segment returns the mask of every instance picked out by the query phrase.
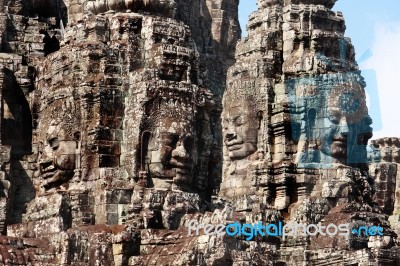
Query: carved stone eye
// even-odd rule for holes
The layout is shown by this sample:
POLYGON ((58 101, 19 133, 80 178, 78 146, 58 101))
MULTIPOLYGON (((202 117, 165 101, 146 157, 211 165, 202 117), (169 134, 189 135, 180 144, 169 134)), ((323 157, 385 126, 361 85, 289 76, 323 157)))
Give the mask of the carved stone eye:
POLYGON ((239 126, 245 123, 244 122, 244 121, 242 117, 240 116, 236 118, 235 121, 235 125, 239 126))
POLYGON ((329 116, 329 119, 333 124, 338 125, 339 123, 339 119, 335 116, 329 116))
POLYGON ((49 139, 48 142, 51 148, 54 150, 58 149, 59 145, 59 141, 58 138, 54 137, 56 138, 49 139))

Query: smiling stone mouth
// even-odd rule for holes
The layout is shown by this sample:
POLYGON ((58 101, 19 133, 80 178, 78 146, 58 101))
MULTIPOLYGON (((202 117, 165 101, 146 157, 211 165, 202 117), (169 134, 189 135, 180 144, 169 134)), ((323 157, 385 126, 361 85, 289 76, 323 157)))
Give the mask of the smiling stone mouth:
POLYGON ((192 164, 184 164, 181 163, 177 164, 170 164, 170 167, 173 169, 180 170, 180 171, 184 170, 188 170, 190 171, 192 167, 192 164))
POLYGON ((341 145, 345 145, 346 147, 347 143, 347 140, 345 139, 334 139, 332 142, 332 144, 341 145))
POLYGON ((193 165, 190 159, 184 159, 182 160, 172 158, 168 165, 172 168, 183 169, 191 169, 193 165))
POLYGON ((49 172, 53 172, 55 169, 56 171, 56 169, 53 163, 50 160, 46 162, 41 162, 40 165, 40 171, 43 173, 49 172))
POLYGON ((190 168, 174 168, 176 173, 179 174, 191 174, 192 172, 190 168))
POLYGON ((231 151, 238 150, 242 148, 243 146, 243 144, 241 143, 236 143, 238 144, 234 144, 228 145, 228 150, 231 151))
POLYGON ((41 174, 43 175, 41 175, 43 179, 47 179, 54 176, 57 172, 55 168, 54 167, 53 171, 47 171, 43 173, 41 174))

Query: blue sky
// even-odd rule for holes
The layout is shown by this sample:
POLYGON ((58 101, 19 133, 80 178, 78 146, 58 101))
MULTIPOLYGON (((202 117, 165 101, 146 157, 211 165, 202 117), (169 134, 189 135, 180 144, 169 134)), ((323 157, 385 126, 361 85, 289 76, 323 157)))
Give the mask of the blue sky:
MULTIPOLYGON (((369 103, 370 113, 374 121, 374 139, 387 136, 400 136, 400 82, 397 80, 400 75, 400 0, 383 0, 379 1, 373 0, 338 0, 333 9, 333 10, 342 12, 345 18, 347 27, 346 36, 351 38, 356 51, 356 57, 367 83, 367 98, 369 103)), ((243 36, 246 36, 245 27, 248 19, 248 15, 257 8, 256 0, 241 0, 239 7, 239 18, 242 28, 243 36)))

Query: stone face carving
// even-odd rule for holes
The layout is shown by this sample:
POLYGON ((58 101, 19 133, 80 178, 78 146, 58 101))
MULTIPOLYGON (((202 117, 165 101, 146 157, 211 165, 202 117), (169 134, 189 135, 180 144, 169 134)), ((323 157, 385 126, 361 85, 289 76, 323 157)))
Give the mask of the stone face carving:
POLYGON ((343 74, 329 75, 329 74, 297 81, 288 86, 291 103, 293 105, 291 122, 293 130, 297 130, 300 132, 297 159, 297 163, 317 163, 326 164, 339 162, 343 164, 356 163, 366 163, 365 147, 368 140, 372 135, 370 126, 371 122, 367 112, 363 87, 357 74, 343 74), (303 113, 301 117, 295 113, 303 113), (300 124, 300 128, 295 127, 300 124))
POLYGON ((230 86, 225 93, 223 103, 224 108, 222 115, 224 146, 224 154, 225 152, 223 179, 220 194, 228 197, 245 195, 248 191, 251 178, 250 167, 251 163, 258 159, 262 160, 266 152, 264 142, 266 135, 265 120, 264 115, 267 115, 268 110, 266 100, 267 102, 269 85, 265 80, 261 80, 257 83, 244 83, 233 81, 227 85, 230 86), (257 86, 263 86, 261 89, 257 86))
POLYGON ((151 135, 147 145, 147 150, 146 163, 149 171, 150 177, 153 181, 155 187, 164 188, 171 188, 172 182, 176 186, 191 186, 194 172, 194 163, 197 162, 197 147, 195 147, 195 138, 197 134, 194 129, 195 115, 195 111, 188 99, 164 99, 156 99, 152 102, 148 116, 150 121, 148 123, 152 125, 150 131, 151 135), (179 113, 175 112, 178 106, 183 110, 179 113))
POLYGON ((327 111, 328 119, 327 130, 321 141, 321 150, 324 154, 329 155, 341 162, 346 164, 351 151, 358 143, 358 134, 367 132, 358 132, 359 126, 367 116, 367 110, 362 88, 358 83, 354 82, 351 87, 345 88, 341 88, 341 87, 333 89, 327 99, 328 105, 327 111))
POLYGON ((224 142, 228 150, 228 155, 231 160, 239 160, 247 157, 256 152, 257 146, 258 131, 260 126, 259 120, 261 119, 260 115, 254 105, 254 101, 244 99, 244 100, 229 101, 225 108, 226 108, 224 120, 224 128, 225 132, 224 136, 225 140, 224 142))
POLYGON ((79 106, 76 106, 77 103, 73 97, 66 97, 54 101, 46 105, 42 106, 41 117, 38 128, 39 152, 37 170, 34 175, 34 183, 38 191, 43 192, 67 184, 74 175, 74 170, 80 167, 78 165, 80 154, 80 114, 79 106))
POLYGON ((129 72, 131 80, 125 102, 124 125, 124 167, 131 176, 137 179, 139 175, 145 175, 149 182, 148 186, 157 189, 174 189, 195 192, 204 194, 212 185, 209 168, 210 158, 216 155, 216 151, 210 151, 215 138, 210 123, 213 108, 215 108, 215 102, 209 90, 202 84, 197 52, 189 28, 181 22, 168 18, 145 16, 140 22, 143 41, 137 45, 143 45, 143 68, 139 68, 129 72))

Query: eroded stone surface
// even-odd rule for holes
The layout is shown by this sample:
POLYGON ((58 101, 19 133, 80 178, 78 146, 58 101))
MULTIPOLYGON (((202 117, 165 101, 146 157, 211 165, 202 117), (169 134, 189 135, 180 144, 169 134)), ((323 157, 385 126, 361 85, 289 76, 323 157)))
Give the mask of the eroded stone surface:
POLYGON ((9 1, 0 1, 0 30, 2 34, 0 60, 1 103, 0 190, 0 229, 4 235, 0 240, 1 263, 21 265, 162 265, 365 265, 399 264, 400 202, 399 139, 387 138, 373 141, 367 150, 367 142, 372 136, 365 95, 365 83, 358 70, 354 49, 349 39, 344 37, 345 25, 342 14, 331 10, 336 0, 260 0, 248 23, 248 37, 239 41, 238 1, 129 0, 9 1), (380 225, 384 230, 383 237, 327 236, 281 238, 258 235, 247 241, 245 236, 207 236, 203 232, 188 234, 189 224, 280 223, 348 224, 355 226, 380 225))

